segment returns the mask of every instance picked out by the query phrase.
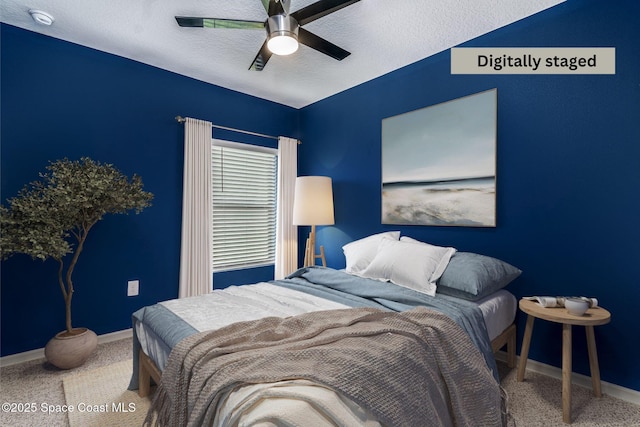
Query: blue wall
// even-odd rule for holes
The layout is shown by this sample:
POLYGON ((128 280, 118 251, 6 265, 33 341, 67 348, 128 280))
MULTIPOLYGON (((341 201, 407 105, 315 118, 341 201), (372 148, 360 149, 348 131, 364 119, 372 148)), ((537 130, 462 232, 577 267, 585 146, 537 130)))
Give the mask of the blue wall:
MULTIPOLYGON (((173 120, 177 114, 209 120, 217 124, 274 135, 297 136, 297 110, 211 85, 129 60, 2 24, 1 31, 1 112, 1 200, 14 196, 23 185, 38 178, 50 160, 88 156, 101 162, 112 163, 128 176, 136 173, 142 177, 146 189, 154 194, 153 206, 138 214, 108 216, 95 226, 88 238, 74 275, 73 321, 75 326, 86 326, 101 334, 131 328, 131 312, 145 305, 176 297, 179 270, 183 145, 183 125, 173 120), (140 279, 140 296, 125 296, 129 279, 140 279)), ((57 264, 52 261, 42 263, 18 254, 1 264, 1 349, 3 355, 44 347, 49 338, 64 328, 64 302, 56 280, 57 264)), ((232 277, 220 274, 213 278, 215 287, 273 279, 273 267, 254 270, 244 270, 232 277)), ((214 131, 214 136, 276 147, 276 141, 214 131)))
MULTIPOLYGON (((177 295, 182 159, 182 127, 172 119, 177 114, 212 120, 219 124, 271 134, 301 137, 299 173, 333 176, 336 226, 318 228, 318 241, 325 246, 330 267, 345 267, 341 245, 366 235, 395 228, 418 239, 500 257, 525 271, 508 289, 518 296, 541 294, 588 295, 597 297, 613 315, 611 324, 595 328, 603 380, 640 391, 640 375, 637 370, 638 332, 633 304, 640 300, 640 287, 634 281, 640 235, 638 224, 640 171, 640 58, 638 51, 640 6, 634 1, 571 1, 474 40, 463 46, 570 47, 616 47, 617 73, 613 76, 451 76, 447 51, 299 110, 240 94, 114 56, 2 25, 2 160, 2 200, 14 194, 52 159, 85 155, 114 164, 129 175, 137 172, 155 195, 154 206, 137 215, 107 217, 92 233, 77 270, 74 321, 101 334, 130 327, 130 313, 138 307, 177 295), (381 119, 493 88, 498 88, 497 228, 383 227, 380 218, 381 119), (126 298, 126 280, 141 279, 141 296, 126 298)), ((17 256, 2 264, 2 355, 43 347, 47 339, 64 327, 62 296, 53 279, 56 266, 17 256)), ((530 358, 560 367, 561 335, 560 326, 539 321, 535 325, 530 358)), ((574 334, 574 370, 584 374, 589 372, 584 335, 577 327, 574 334)), ((258 280, 273 273, 266 271, 217 280, 216 286, 258 280)), ((525 318, 519 315, 520 342, 525 318)))
MULTIPOLYGON (((637 283, 637 264, 640 257, 638 215, 640 208, 640 51, 639 2, 571 1, 462 45, 468 47, 616 47, 617 75, 605 76, 483 76, 451 75, 449 50, 302 109, 301 173, 333 176, 336 226, 318 228, 318 244, 324 244, 329 265, 341 269, 345 264, 341 246, 352 240, 380 231, 399 229, 402 233, 425 241, 498 257, 520 267, 525 273, 508 288, 519 297, 527 295, 594 295, 612 314, 612 323, 595 329, 603 380, 640 391, 640 374, 637 363, 640 350, 636 303, 640 300, 640 287, 637 283), (497 228, 475 228, 410 226, 398 227, 381 225, 381 119, 493 88, 498 90, 497 181, 497 228)), ((561 326, 537 320, 534 330, 530 358, 561 367, 561 326)), ((574 328, 574 371, 589 374, 585 335, 581 327, 574 328)), ((524 326, 524 316, 518 316, 519 344, 524 326)))

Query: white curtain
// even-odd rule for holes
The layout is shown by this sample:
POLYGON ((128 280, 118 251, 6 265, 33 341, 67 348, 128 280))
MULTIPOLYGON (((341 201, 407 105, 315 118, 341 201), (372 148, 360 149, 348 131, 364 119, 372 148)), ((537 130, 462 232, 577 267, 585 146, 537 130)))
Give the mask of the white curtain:
POLYGON ((278 179, 277 198, 278 202, 276 236, 275 279, 281 279, 294 271, 298 268, 298 245, 297 226, 293 226, 293 207, 295 187, 295 182, 297 175, 297 150, 298 140, 285 137, 279 137, 278 152, 278 179))
POLYGON ((187 117, 185 124, 182 219, 179 294, 180 298, 204 294, 212 291, 213 287, 211 260, 211 228, 210 224, 211 214, 211 155, 212 123, 187 117))

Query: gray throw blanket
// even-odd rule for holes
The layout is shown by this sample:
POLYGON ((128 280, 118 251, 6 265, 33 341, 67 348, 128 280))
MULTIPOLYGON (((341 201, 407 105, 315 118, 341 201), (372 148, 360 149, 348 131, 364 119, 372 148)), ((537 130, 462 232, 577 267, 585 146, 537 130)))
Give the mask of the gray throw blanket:
POLYGON ((466 333, 453 321, 441 313, 420 307, 409 311, 398 313, 369 308, 359 308, 315 312, 287 318, 270 317, 250 322, 240 322, 218 330, 199 333, 186 338, 173 349, 152 403, 145 425, 153 423, 163 426, 195 426, 210 425, 215 416, 220 394, 243 385, 302 378, 322 384, 343 394, 375 415, 381 423, 390 426, 498 426, 502 425, 502 402, 500 388, 483 358, 466 333))

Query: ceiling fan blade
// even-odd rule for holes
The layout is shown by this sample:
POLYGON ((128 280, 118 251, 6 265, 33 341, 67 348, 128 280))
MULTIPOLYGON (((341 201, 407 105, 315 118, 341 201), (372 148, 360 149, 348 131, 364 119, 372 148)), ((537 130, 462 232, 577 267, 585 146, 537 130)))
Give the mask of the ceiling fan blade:
POLYGON ((290 5, 290 1, 292 0, 280 0, 284 13, 285 14, 289 15, 290 5))
POLYGON ((211 18, 187 17, 176 16, 175 18, 179 26, 184 27, 218 28, 239 29, 264 29, 264 22, 258 21, 238 20, 211 18))
POLYGON ((308 31, 303 28, 299 28, 298 41, 303 44, 310 47, 335 59, 342 60, 351 54, 347 51, 324 39, 308 31))
POLYGON ((272 53, 267 47, 267 42, 266 39, 260 50, 253 61, 249 69, 253 71, 262 71, 268 61, 272 55, 272 53))
POLYGON ((289 15, 298 21, 299 25, 304 25, 317 19, 360 1, 361 0, 320 0, 289 15))
MULTIPOLYGON (((268 7, 265 6, 269 17, 276 15, 283 14, 288 14, 289 10, 290 0, 270 0, 268 3, 268 7)), ((265 4, 265 0, 262 0, 263 4, 265 4)))
POLYGON ((262 5, 263 3, 263 7, 264 7, 266 12, 269 12, 269 8, 270 0, 261 0, 262 5))

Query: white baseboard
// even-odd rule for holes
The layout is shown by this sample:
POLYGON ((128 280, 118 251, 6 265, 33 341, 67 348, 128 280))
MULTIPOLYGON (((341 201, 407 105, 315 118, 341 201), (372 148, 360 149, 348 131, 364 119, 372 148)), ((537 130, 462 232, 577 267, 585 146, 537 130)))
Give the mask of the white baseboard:
MULTIPOLYGON (((601 381, 601 388, 603 393, 615 398, 640 406, 640 391, 638 391, 603 381, 601 381)), ((529 359, 527 361, 527 370, 561 380, 562 380, 562 372, 561 368, 556 367, 529 359)), ((573 372, 572 375, 572 384, 591 389, 592 387, 591 377, 573 372)), ((505 351, 496 352, 496 359, 505 362, 507 361, 507 356, 505 351)), ((517 363, 521 362, 518 355, 517 363)))
POLYGON ((117 341, 122 339, 131 338, 133 335, 133 328, 128 329, 114 332, 105 334, 98 336, 98 343, 101 344, 117 341))
MULTIPOLYGON (((0 358, 0 366, 3 367, 9 366, 29 361, 40 359, 45 357, 44 352, 44 348, 29 351, 6 356, 0 358)), ((128 329, 100 335, 98 337, 98 344, 102 344, 111 342, 132 337, 132 329, 128 329)))

